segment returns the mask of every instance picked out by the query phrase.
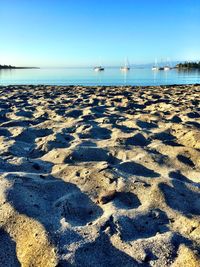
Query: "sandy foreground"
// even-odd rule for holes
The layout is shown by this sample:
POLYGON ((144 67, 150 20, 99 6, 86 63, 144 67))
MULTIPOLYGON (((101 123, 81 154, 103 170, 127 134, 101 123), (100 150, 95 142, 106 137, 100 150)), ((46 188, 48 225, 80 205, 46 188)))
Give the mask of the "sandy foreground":
POLYGON ((29 86, 0 86, 0 237, 0 266, 30 266, 34 267, 65 266, 118 266, 195 267, 200 266, 199 254, 200 236, 200 85, 157 87, 119 87, 29 86))

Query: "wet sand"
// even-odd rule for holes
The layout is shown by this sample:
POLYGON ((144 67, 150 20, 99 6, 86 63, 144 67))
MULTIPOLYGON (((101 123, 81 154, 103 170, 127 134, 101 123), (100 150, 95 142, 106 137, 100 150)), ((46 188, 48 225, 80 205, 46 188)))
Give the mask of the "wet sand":
POLYGON ((37 86, 25 85, 23 86, 0 86, 0 93, 0 209, 0 266, 32 266, 36 267, 61 266, 134 266, 179 267, 200 266, 199 254, 200 236, 200 85, 149 87, 125 87, 37 86))

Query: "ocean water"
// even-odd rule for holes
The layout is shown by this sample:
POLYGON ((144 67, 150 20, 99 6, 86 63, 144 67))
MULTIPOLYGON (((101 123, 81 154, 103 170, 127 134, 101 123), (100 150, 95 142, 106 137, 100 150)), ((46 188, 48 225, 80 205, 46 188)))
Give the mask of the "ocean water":
POLYGON ((152 71, 151 69, 133 68, 127 72, 123 72, 118 68, 107 68, 102 72, 96 72, 91 68, 60 68, 54 69, 43 68, 39 69, 20 69, 4 70, 0 70, 0 85, 28 84, 36 84, 59 85, 159 85, 182 84, 193 84, 200 83, 200 71, 196 70, 192 71, 179 71, 174 69, 167 71, 152 71))

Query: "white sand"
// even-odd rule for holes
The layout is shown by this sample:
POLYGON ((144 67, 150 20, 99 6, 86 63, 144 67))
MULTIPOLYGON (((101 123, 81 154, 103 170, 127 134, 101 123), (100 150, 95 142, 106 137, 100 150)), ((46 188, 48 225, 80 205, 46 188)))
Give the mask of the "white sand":
POLYGON ((0 192, 0 266, 46 267, 51 266, 120 266, 154 266, 158 267, 173 266, 200 267, 199 252, 200 234, 200 85, 192 86, 181 86, 134 88, 130 87, 102 87, 18 86, 0 87, 0 192))

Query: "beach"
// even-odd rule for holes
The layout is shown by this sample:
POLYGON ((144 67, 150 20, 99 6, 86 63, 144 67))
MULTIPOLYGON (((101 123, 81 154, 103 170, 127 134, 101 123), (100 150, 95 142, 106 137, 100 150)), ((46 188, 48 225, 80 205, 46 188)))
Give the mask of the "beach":
POLYGON ((0 87, 0 214, 0 266, 46 267, 57 266, 96 266, 115 266, 196 267, 200 266, 200 108, 200 85, 142 86, 78 86, 12 85, 0 87))

